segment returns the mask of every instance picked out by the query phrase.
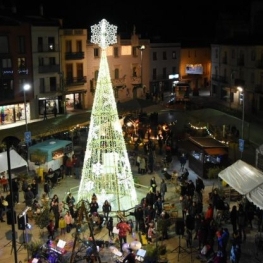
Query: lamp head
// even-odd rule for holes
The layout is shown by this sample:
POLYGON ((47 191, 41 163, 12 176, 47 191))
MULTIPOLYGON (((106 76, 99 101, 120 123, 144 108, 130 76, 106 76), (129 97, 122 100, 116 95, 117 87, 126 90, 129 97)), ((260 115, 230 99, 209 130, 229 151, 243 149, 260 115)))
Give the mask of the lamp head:
POLYGON ((26 91, 30 89, 30 85, 28 84, 24 84, 23 88, 25 92, 26 91))

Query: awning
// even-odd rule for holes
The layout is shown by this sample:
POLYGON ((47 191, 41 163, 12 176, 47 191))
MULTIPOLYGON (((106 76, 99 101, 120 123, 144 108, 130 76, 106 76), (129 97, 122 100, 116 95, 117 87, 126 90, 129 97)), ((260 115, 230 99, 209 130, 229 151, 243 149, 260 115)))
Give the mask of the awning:
POLYGON ((253 166, 241 160, 239 160, 219 173, 218 176, 238 192, 243 195, 245 195, 248 200, 253 203, 261 209, 263 209, 263 202, 262 204, 263 196, 263 171, 259 170, 253 166))
POLYGON ((68 90, 65 94, 79 93, 86 93, 87 91, 87 89, 79 89, 77 90, 68 90))
MULTIPOLYGON (((11 170, 25 166, 28 166, 27 162, 14 150, 13 149, 9 151, 10 155, 10 162, 11 170)), ((7 171, 8 171, 8 167, 7 152, 3 152, 1 153, 0 154, 0 173, 7 171)))
POLYGON ((226 155, 228 154, 226 150, 223 148, 205 148, 204 151, 209 155, 226 155))

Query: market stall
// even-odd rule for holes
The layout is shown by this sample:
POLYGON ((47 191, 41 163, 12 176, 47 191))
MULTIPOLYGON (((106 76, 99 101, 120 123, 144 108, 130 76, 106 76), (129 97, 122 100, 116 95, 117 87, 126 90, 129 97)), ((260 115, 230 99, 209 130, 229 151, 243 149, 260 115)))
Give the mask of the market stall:
POLYGON ((189 137, 190 152, 188 153, 189 159, 189 168, 190 168, 201 177, 206 178, 208 173, 209 168, 216 167, 226 167, 228 163, 228 147, 224 144, 210 137, 189 137))
POLYGON ((60 168, 60 167, 63 163, 63 159, 64 155, 71 157, 73 153, 73 148, 72 141, 64 140, 52 139, 48 139, 50 140, 47 140, 29 147, 29 166, 30 170, 36 170, 40 176, 43 176, 43 172, 48 172, 50 169, 54 171, 60 168))
POLYGON ((220 172, 218 175, 221 179, 225 181, 229 186, 233 188, 238 192, 243 195, 251 202, 252 202, 261 209, 263 209, 263 203, 262 205, 263 195, 263 172, 251 165, 241 160, 238 160, 233 164, 220 172))

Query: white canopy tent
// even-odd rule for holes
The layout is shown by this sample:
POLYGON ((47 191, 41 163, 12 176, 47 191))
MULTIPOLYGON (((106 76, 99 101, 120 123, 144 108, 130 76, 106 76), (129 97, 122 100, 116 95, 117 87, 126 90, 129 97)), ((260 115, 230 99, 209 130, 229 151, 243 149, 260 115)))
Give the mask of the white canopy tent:
POLYGON ((230 186, 238 192, 243 195, 251 202, 252 202, 261 209, 263 209, 263 171, 259 170, 253 166, 241 160, 238 160, 233 164, 222 171, 218 174, 220 178, 226 182, 230 186))
MULTIPOLYGON (((10 162, 11 170, 25 166, 28 166, 27 162, 13 149, 11 149, 10 152, 10 162)), ((7 171, 8 171, 8 167, 7 152, 3 152, 1 153, 0 154, 0 173, 7 171)))

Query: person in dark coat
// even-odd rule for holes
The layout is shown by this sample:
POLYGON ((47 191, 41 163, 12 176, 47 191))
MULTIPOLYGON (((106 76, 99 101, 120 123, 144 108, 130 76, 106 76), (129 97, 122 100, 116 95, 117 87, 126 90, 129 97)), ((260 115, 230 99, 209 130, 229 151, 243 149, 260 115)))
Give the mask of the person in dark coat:
POLYGON ((233 233, 235 233, 237 230, 237 220, 238 216, 237 207, 238 206, 234 205, 231 210, 230 213, 230 221, 233 229, 233 233))
POLYGON ((17 178, 16 178, 12 180, 12 188, 14 200, 15 203, 19 204, 19 184, 17 178))
POLYGON ((32 207, 34 198, 35 198, 30 186, 28 186, 28 188, 27 193, 26 191, 24 196, 25 198, 25 203, 27 207, 32 207))
POLYGON ((38 184, 34 178, 31 184, 31 191, 33 192, 34 196, 35 199, 38 195, 38 184))

